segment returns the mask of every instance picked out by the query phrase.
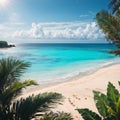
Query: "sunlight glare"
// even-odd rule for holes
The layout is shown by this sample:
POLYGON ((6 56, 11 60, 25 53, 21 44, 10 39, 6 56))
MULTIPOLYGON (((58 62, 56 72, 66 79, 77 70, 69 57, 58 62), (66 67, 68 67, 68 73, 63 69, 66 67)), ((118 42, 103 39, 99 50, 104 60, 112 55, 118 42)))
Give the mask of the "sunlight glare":
POLYGON ((3 7, 7 5, 8 1, 9 0, 0 0, 0 6, 4 6, 3 7))

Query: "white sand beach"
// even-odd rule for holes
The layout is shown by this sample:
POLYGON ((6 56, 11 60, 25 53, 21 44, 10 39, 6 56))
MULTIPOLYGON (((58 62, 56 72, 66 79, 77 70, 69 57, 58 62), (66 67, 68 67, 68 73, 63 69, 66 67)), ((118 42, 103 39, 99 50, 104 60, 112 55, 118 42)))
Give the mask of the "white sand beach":
POLYGON ((58 105, 56 109, 54 110, 59 111, 63 111, 71 113, 75 120, 82 120, 82 118, 79 113, 74 109, 79 108, 88 108, 92 110, 97 112, 94 102, 93 95, 93 90, 100 91, 104 93, 106 92, 107 85, 109 81, 112 82, 119 90, 118 81, 120 81, 120 64, 116 64, 108 67, 102 68, 95 72, 89 75, 87 75, 83 77, 76 80, 74 80, 58 84, 57 84, 43 88, 41 88, 37 87, 29 90, 25 92, 25 94, 21 96, 24 97, 25 97, 32 94, 36 94, 46 92, 57 92, 62 94, 66 98, 63 103, 63 105, 58 105))

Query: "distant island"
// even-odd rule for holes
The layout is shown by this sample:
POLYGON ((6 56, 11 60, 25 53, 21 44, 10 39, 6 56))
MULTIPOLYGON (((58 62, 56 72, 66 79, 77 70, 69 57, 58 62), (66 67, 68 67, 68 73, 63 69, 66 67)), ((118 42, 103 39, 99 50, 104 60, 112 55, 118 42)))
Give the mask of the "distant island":
POLYGON ((6 48, 15 47, 15 45, 11 44, 9 45, 7 41, 0 41, 0 48, 6 48))

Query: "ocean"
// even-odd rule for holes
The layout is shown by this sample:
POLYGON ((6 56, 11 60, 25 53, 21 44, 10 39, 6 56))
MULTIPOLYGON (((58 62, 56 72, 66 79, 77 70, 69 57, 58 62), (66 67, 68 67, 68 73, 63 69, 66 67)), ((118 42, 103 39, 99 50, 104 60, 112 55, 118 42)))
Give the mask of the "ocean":
POLYGON ((89 74, 103 67, 110 66, 108 65, 116 64, 120 63, 120 57, 108 53, 109 50, 113 50, 116 47, 112 44, 79 44, 81 43, 75 44, 64 44, 57 44, 53 43, 49 44, 37 43, 28 43, 26 44, 20 44, 15 46, 17 47, 6 49, 0 50, 0 58, 7 57, 14 57, 25 61, 31 63, 31 66, 27 69, 25 74, 23 75, 21 79, 25 80, 26 79, 31 79, 36 80, 39 84, 43 85, 56 83, 71 80, 77 77, 81 77, 87 74, 89 74))

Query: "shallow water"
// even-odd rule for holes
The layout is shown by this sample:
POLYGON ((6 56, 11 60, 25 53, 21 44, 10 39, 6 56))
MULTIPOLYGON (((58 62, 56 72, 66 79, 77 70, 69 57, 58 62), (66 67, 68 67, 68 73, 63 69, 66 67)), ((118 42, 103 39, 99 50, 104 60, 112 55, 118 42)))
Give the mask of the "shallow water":
POLYGON ((111 44, 36 44, 33 43, 29 44, 24 44, 18 45, 14 48, 10 48, 5 50, 0 50, 0 58, 5 57, 11 56, 14 57, 24 60, 31 63, 31 67, 27 70, 22 79, 33 79, 38 81, 38 83, 43 84, 48 84, 57 82, 61 82, 67 80, 69 80, 77 76, 82 76, 92 72, 102 67, 112 65, 110 64, 115 64, 120 62, 120 58, 111 54, 108 53, 109 50, 114 49, 115 49, 115 46, 111 44))

